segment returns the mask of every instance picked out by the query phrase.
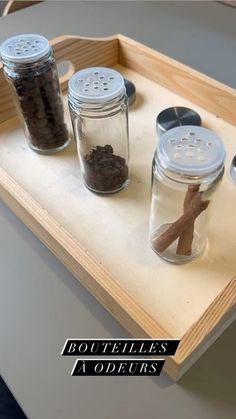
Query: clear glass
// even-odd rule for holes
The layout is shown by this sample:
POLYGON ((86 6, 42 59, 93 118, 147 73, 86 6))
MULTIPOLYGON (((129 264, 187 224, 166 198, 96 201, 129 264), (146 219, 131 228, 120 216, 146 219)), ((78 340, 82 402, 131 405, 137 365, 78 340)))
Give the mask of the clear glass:
POLYGON ((158 255, 169 262, 178 263, 185 263, 201 255, 206 247, 208 226, 212 207, 212 196, 220 182, 224 172, 224 166, 219 167, 217 171, 206 177, 201 178, 181 176, 181 174, 173 174, 162 168, 156 154, 153 161, 152 180, 152 191, 149 234, 151 247, 158 255))
POLYGON ((129 182, 129 143, 128 120, 128 114, 127 95, 124 93, 108 102, 97 104, 82 103, 69 96, 69 105, 74 133, 77 144, 78 155, 80 160, 83 180, 86 187, 90 190, 97 193, 106 194, 117 192, 127 186, 129 182))
POLYGON ((43 154, 51 154, 64 148, 69 143, 69 137, 64 118, 64 114, 59 81, 55 60, 53 56, 52 49, 50 52, 36 62, 28 63, 15 63, 7 61, 3 62, 4 66, 3 69, 12 91, 18 114, 23 123, 28 141, 29 145, 33 150, 43 154))

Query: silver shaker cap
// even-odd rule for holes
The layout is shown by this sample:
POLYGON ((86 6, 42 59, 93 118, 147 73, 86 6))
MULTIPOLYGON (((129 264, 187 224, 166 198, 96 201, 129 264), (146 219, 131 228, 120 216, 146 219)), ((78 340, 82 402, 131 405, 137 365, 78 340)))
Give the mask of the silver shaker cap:
POLYGON ((22 34, 20 35, 14 36, 7 39, 1 44, 0 51, 1 57, 3 61, 7 61, 15 63, 26 63, 35 62, 44 56, 49 52, 51 48, 48 40, 44 36, 37 34, 22 34))
POLYGON ((126 94, 124 79, 120 73, 113 69, 104 67, 92 67, 90 68, 86 68, 79 71, 74 74, 69 81, 69 96, 78 100, 84 103, 104 103, 108 101, 113 99, 123 93, 126 94))
POLYGON ((164 168, 173 172, 189 176, 203 176, 212 173, 221 167, 224 163, 226 153, 222 140, 212 131, 206 128, 189 126, 183 126, 181 127, 174 128, 162 135, 157 145, 157 156, 164 168))

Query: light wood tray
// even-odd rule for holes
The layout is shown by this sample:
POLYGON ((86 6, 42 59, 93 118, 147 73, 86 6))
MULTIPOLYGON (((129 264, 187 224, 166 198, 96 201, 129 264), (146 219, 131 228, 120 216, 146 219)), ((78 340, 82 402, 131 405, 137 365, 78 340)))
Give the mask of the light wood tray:
MULTIPOLYGON (((76 70, 86 66, 114 66, 127 78, 135 83, 137 90, 137 101, 130 111, 131 183, 126 190, 108 197, 99 197, 82 187, 79 164, 74 142, 64 151, 52 156, 41 156, 30 150, 26 144, 24 134, 19 124, 8 86, 0 68, 0 197, 23 222, 30 228, 104 306, 134 337, 180 338, 181 342, 176 355, 166 359, 165 370, 176 381, 236 317, 235 305, 236 301, 236 239, 235 225, 236 191, 228 176, 229 166, 235 150, 236 129, 234 125, 236 112, 236 91, 209 78, 124 36, 117 35, 106 39, 89 39, 63 36, 52 41, 57 61, 70 60, 70 67, 62 82, 62 89, 66 90, 68 77, 76 70), (150 197, 151 163, 156 142, 155 123, 156 114, 164 108, 177 105, 192 107, 201 114, 205 126, 214 130, 223 138, 227 151, 226 171, 220 192, 216 198, 211 226, 209 246, 203 257, 187 265, 175 266, 162 261, 151 249, 148 242, 148 228, 150 197)), ((68 124, 71 129, 66 101, 65 102, 68 124)))

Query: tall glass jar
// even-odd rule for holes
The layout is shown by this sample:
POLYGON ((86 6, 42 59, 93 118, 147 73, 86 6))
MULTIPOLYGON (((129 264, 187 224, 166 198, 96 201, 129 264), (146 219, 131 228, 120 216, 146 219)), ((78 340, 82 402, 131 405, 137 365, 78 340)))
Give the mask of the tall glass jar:
POLYGON ((81 165, 83 181, 86 187, 90 190, 97 193, 106 194, 117 192, 127 186, 129 182, 129 145, 127 96, 123 77, 116 71, 110 68, 98 67, 84 69, 74 74, 69 82, 69 105, 74 133, 77 144, 78 153, 81 165))
POLYGON ((221 139, 214 133, 208 129, 194 126, 185 126, 172 129, 161 136, 157 146, 153 162, 152 193, 150 220, 150 243, 154 251, 165 260, 175 263, 184 263, 198 256, 204 251, 207 240, 208 223, 212 204, 212 197, 224 173, 225 150, 221 139))
POLYGON ((50 154, 62 149, 68 144, 69 140, 68 134, 64 118, 64 113, 57 70, 55 61, 52 50, 47 39, 41 35, 33 34, 25 34, 8 38, 1 46, 1 56, 3 63, 3 68, 4 72, 13 94, 18 113, 24 125, 26 134, 30 147, 35 151, 44 154, 50 154))

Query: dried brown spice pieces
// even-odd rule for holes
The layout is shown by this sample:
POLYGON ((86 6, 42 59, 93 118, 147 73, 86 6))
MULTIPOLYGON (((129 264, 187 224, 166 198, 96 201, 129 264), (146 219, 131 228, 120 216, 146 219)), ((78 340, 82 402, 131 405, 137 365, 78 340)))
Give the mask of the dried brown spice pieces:
POLYGON ((53 64, 45 68, 45 71, 40 71, 38 74, 30 71, 28 73, 24 71, 20 78, 14 78, 12 81, 19 99, 20 106, 26 125, 32 147, 43 151, 55 149, 62 147, 68 140, 68 134, 66 126, 64 122, 64 115, 63 106, 61 101, 60 90, 57 74, 53 64))
POLYGON ((93 190, 104 192, 114 192, 122 188, 128 180, 129 176, 129 172, 128 167, 124 158, 113 153, 113 149, 111 145, 106 145, 104 146, 97 146, 94 148, 87 154, 83 158, 84 172, 84 176, 85 182, 88 187, 93 190))

